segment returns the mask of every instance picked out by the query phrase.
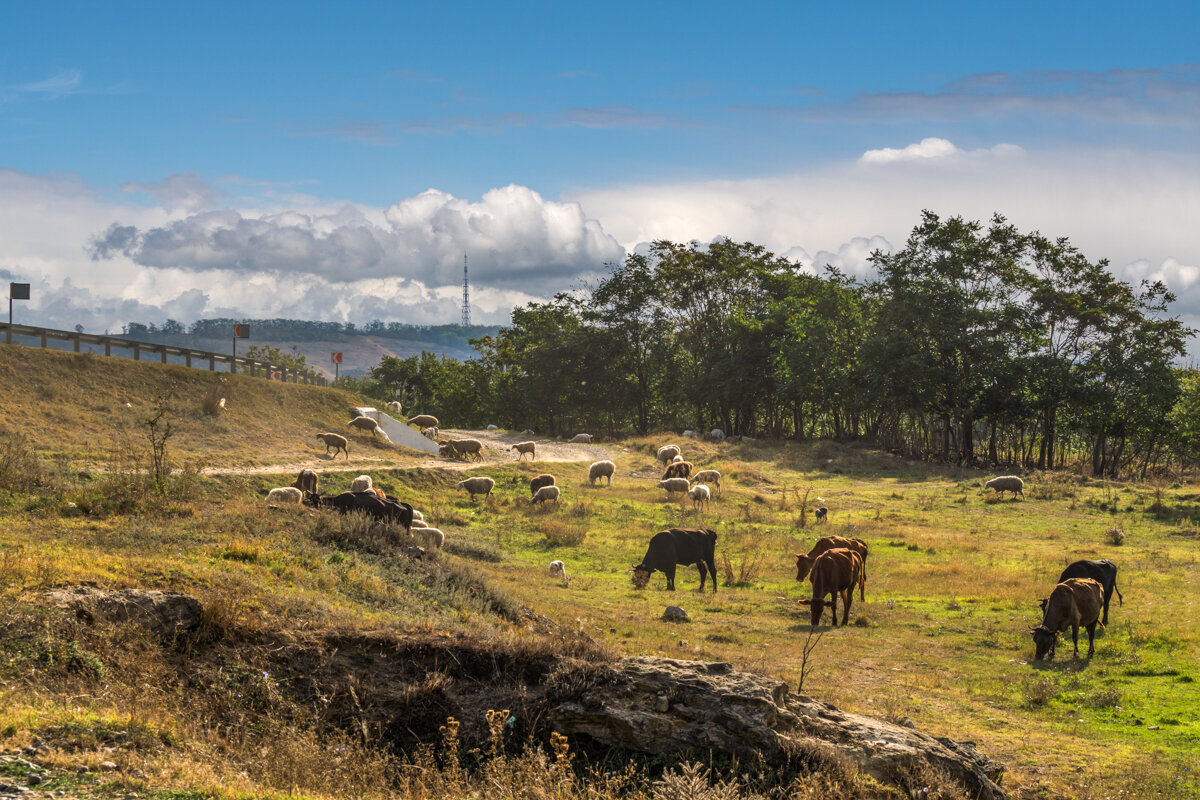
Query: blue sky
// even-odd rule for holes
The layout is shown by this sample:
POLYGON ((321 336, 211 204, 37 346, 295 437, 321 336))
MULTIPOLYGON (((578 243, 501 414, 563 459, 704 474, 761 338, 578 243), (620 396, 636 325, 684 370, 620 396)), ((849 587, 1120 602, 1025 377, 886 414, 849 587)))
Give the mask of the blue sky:
POLYGON ((40 285, 32 307, 49 324, 117 325, 129 318, 274 315, 431 322, 455 320, 454 277, 464 251, 471 253, 480 319, 503 322, 512 304, 576 286, 653 237, 708 240, 719 235, 757 241, 807 266, 828 261, 862 275, 870 248, 899 246, 923 208, 983 218, 998 210, 1023 227, 1070 238, 1092 258, 1108 257, 1123 278, 1162 277, 1180 293, 1183 314, 1200 312, 1200 251, 1191 230, 1198 211, 1200 107, 1200 5, 1189 3, 948 4, 690 4, 269 4, 71 3, 0 5, 0 271, 40 285))

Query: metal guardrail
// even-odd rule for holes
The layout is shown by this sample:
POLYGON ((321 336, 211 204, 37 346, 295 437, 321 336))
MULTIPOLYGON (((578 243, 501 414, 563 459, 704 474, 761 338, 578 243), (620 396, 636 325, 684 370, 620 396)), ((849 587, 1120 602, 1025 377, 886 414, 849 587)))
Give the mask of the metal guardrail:
POLYGON ((85 345, 90 349, 95 346, 104 347, 104 356, 112 356, 113 349, 131 351, 133 360, 143 360, 143 353, 158 355, 161 363, 168 364, 168 356, 180 358, 187 367, 203 368, 205 362, 210 371, 217 371, 217 364, 226 365, 230 372, 243 372, 252 376, 289 382, 326 386, 329 382, 325 376, 308 369, 302 370, 239 356, 199 350, 179 346, 154 343, 105 335, 100 335, 0 322, 0 328, 4 329, 4 343, 13 344, 15 336, 35 339, 41 348, 50 347, 50 341, 60 341, 72 344, 74 352, 79 353, 85 345))

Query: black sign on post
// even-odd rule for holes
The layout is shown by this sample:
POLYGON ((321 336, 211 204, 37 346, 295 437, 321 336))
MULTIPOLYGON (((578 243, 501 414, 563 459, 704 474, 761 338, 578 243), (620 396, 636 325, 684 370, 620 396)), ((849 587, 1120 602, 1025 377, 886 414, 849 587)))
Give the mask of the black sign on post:
POLYGON ((30 283, 24 283, 10 282, 10 304, 9 325, 6 331, 6 342, 11 344, 12 338, 13 310, 13 300, 30 300, 30 283))

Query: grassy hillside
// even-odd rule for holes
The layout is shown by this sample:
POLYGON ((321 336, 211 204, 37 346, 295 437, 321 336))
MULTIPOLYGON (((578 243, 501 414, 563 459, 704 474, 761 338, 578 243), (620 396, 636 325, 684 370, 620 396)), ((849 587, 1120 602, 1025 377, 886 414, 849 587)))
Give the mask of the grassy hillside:
MULTIPOLYGON (((598 796, 581 784, 547 784, 548 765, 516 760, 487 778, 446 775, 433 762, 405 765, 371 743, 403 736, 374 702, 372 674, 392 681, 387 707, 404 709, 410 725, 434 732, 446 708, 443 671, 487 662, 487 670, 533 669, 542 653, 565 649, 725 660, 799 684, 809 626, 791 559, 827 533, 863 538, 871 545, 866 602, 855 599, 849 628, 824 630, 810 654, 803 691, 844 708, 912 722, 931 734, 969 740, 1010 768, 1003 784, 1018 797, 1197 797, 1200 765, 1200 592, 1197 558, 1200 491, 1192 484, 1123 484, 1061 474, 1027 475, 1026 500, 999 500, 982 492, 983 474, 908 462, 850 446, 759 442, 714 445, 680 440, 690 461, 723 471, 724 491, 702 515, 662 496, 652 450, 672 435, 608 444, 619 469, 611 487, 588 487, 585 464, 503 462, 470 469, 497 479, 495 496, 474 502, 453 488, 461 472, 352 460, 447 533, 447 551, 428 565, 398 557, 390 534, 305 509, 268 510, 259 493, 292 477, 268 464, 318 463, 310 432, 341 423, 354 398, 329 390, 234 379, 228 415, 213 421, 191 403, 215 377, 205 372, 0 347, 0 399, 9 417, 0 446, 0 747, 44 743, 43 761, 61 767, 58 781, 87 764, 86 791, 159 797, 311 795, 488 796, 499 790, 546 797, 645 796, 651 787, 606 775, 598 796), (106 629, 47 612, 36 600, 46 587, 89 581, 105 586, 175 589, 195 594, 207 604, 206 639, 181 652, 149 645, 124 628, 106 629), (1061 639, 1056 660, 1033 664, 1029 628, 1062 567, 1073 559, 1103 557, 1117 562, 1124 607, 1114 602, 1094 659, 1075 661, 1061 639), (77 461, 109 460, 123 435, 136 455, 146 449, 137 427, 154 397, 172 384, 180 412, 176 451, 210 465, 256 465, 263 473, 175 477, 162 498, 135 472, 80 471, 77 461), (682 567, 672 594, 659 574, 638 590, 627 575, 655 531, 681 524, 717 529, 720 591, 698 596, 696 570, 682 567), (561 506, 530 507, 526 481, 540 471, 554 472, 564 493, 561 506), (315 675, 312 696, 282 690, 285 675, 301 671, 315 675), (665 605, 683 605, 693 620, 682 625, 660 619, 665 605), (552 559, 567 561, 569 585, 545 575, 552 559), (114 778, 95 773, 104 759, 119 765, 114 778), (814 505, 830 508, 828 524, 814 524, 814 505), (101 499, 123 492, 136 501, 122 506, 101 499)), ((323 476, 330 491, 346 485, 352 473, 323 476)))

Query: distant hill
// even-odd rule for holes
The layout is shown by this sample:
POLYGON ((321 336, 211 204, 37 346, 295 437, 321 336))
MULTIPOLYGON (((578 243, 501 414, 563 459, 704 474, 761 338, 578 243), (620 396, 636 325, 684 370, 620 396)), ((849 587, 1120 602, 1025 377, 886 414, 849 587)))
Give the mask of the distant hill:
POLYGON ((450 325, 426 326, 376 322, 360 327, 344 323, 280 319, 258 320, 238 320, 222 318, 199 320, 186 327, 172 319, 161 325, 130 322, 123 335, 132 339, 228 353, 232 347, 232 328, 235 323, 250 325, 250 337, 238 341, 239 353, 251 346, 277 347, 287 353, 294 347, 305 356, 309 365, 332 376, 331 352, 343 353, 339 374, 350 376, 362 375, 386 356, 405 358, 427 351, 456 360, 468 360, 476 355, 468 340, 495 334, 499 327, 450 325))

